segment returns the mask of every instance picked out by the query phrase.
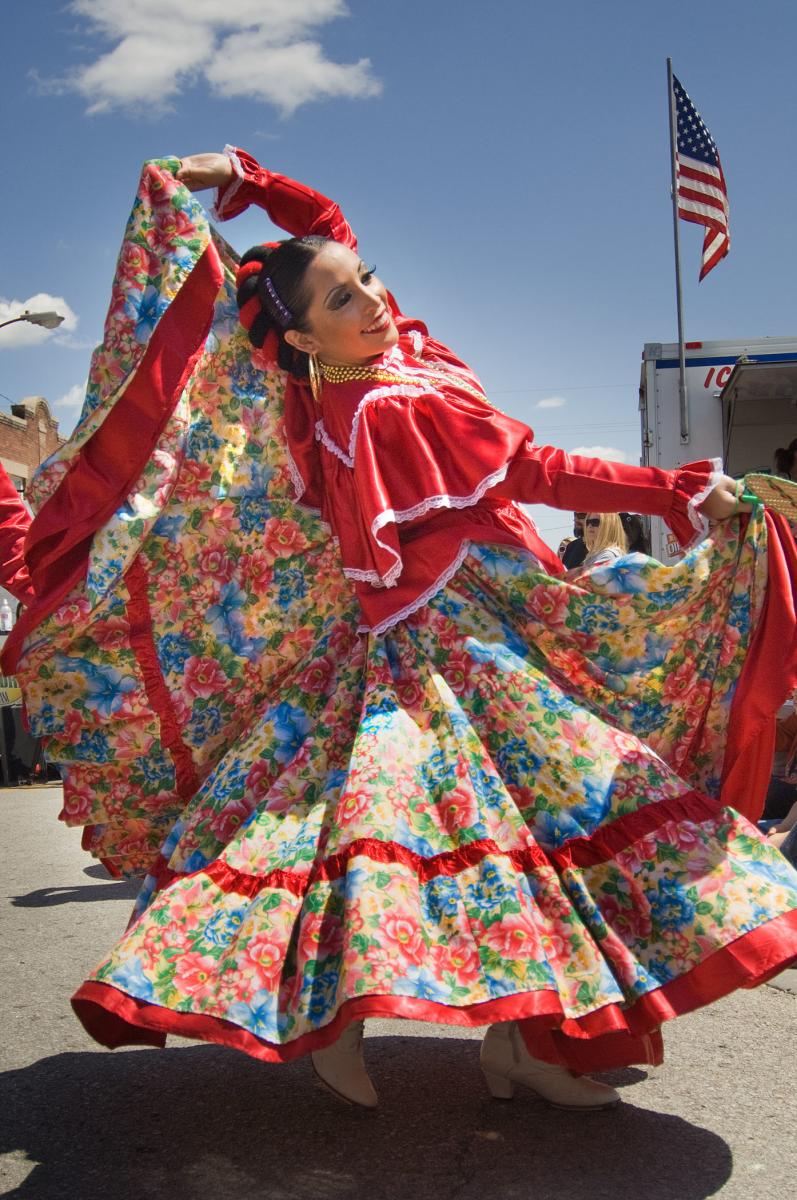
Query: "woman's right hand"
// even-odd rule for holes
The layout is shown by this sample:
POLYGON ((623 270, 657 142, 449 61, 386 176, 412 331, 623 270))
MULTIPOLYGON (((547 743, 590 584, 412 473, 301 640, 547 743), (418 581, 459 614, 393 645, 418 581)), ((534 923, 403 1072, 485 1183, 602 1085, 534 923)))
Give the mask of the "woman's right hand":
POLYGON ((192 192, 209 188, 222 187, 229 183, 234 174, 232 163, 224 153, 203 153, 183 158, 179 169, 176 173, 176 178, 192 192))

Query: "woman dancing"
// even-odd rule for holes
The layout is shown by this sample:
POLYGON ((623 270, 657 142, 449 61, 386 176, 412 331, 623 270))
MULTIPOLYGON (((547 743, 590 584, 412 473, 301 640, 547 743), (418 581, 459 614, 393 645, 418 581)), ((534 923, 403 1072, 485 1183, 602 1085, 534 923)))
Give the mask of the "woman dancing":
MULTIPOLYGON (((684 545, 743 509, 735 482, 704 461, 671 472, 606 463, 535 445, 529 428, 492 408, 469 366, 405 315, 356 249, 355 237, 335 204, 232 149, 174 163, 176 179, 192 190, 218 186, 217 215, 226 220, 256 202, 292 237, 249 250, 237 269, 237 302, 252 354, 219 400, 224 348, 180 376, 195 401, 182 466, 157 493, 160 517, 114 558, 134 652, 183 788, 184 811, 167 826, 131 927, 72 1001, 87 1030, 104 1044, 162 1043, 167 1032, 219 1042, 275 1062, 309 1052, 318 1075, 342 1098, 371 1108, 378 1102, 361 1053, 362 1020, 379 1014, 488 1028, 480 1061, 491 1093, 508 1098, 519 1083, 554 1105, 588 1110, 617 1104, 617 1092, 582 1073, 660 1059, 662 1021, 773 974, 797 954, 797 875, 742 817, 716 799, 745 797, 739 774, 750 774, 750 715, 731 702, 749 678, 751 637, 760 655, 770 653, 770 624, 792 601, 782 572, 763 606, 762 572, 778 547, 777 527, 761 515, 723 524, 676 568, 623 558, 571 585, 517 501, 599 512, 634 510, 663 516, 684 545), (198 716, 215 739, 211 710, 238 670, 239 733, 199 775, 198 716), (290 612, 296 628, 269 638, 251 617, 261 596, 290 612), (271 654, 271 682, 246 709, 254 666, 271 654), (326 522, 334 539, 318 552, 310 546, 307 521, 326 522), (298 506, 274 508, 282 462, 298 506), (285 406, 277 439, 260 436, 278 401, 285 406), (257 387, 270 403, 257 411, 247 398, 257 387), (222 413, 243 434, 221 436, 222 413), (173 590, 190 586, 190 613, 173 590)), ((202 219, 164 165, 149 175, 153 210, 169 205, 168 224, 190 246, 202 219)), ((91 847, 108 863, 132 858, 121 836, 106 849, 126 799, 82 814, 91 847)), ((95 696, 100 670, 73 651, 59 662, 95 696)), ((101 615, 94 640, 107 646, 116 608, 101 615)), ((109 720, 131 701, 117 677, 109 720)), ((137 503, 113 536, 120 540, 144 508, 137 503)), ((101 435, 90 405, 80 429, 101 435)), ((46 522, 32 549, 54 544, 46 522)))

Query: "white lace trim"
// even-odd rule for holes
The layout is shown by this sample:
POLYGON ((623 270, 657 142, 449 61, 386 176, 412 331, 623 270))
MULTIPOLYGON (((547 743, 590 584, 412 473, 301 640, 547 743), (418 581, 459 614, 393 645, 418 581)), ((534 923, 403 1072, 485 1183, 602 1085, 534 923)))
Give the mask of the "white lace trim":
POLYGON ((295 491, 295 499, 299 502, 306 489, 305 484, 292 456, 286 438, 285 447, 288 468, 291 481, 295 491))
POLYGON ((440 494, 425 498, 417 504, 404 510, 385 509, 374 518, 371 525, 371 534, 378 547, 396 559, 387 573, 381 576, 374 570, 344 567, 344 573, 350 578, 370 583, 377 587, 393 587, 397 583, 403 568, 403 560, 398 552, 379 538, 378 532, 388 524, 397 524, 412 520, 436 509, 445 508, 459 509, 469 507, 477 503, 488 489, 504 479, 509 467, 507 463, 483 479, 469 496, 452 496, 448 494, 440 494))
POLYGON ((372 533, 376 535, 376 531, 391 521, 398 523, 412 520, 433 510, 441 508, 461 509, 472 506, 479 501, 487 490, 504 479, 511 463, 507 463, 482 479, 475 490, 469 496, 453 496, 449 494, 439 494, 426 498, 410 508, 396 511, 392 509, 385 510, 377 516, 372 524, 372 533))
POLYGON ((702 540, 707 535, 709 527, 708 519, 699 510, 699 505, 703 503, 718 484, 723 472, 723 462, 719 457, 711 458, 712 470, 708 481, 702 490, 689 499, 687 509, 689 519, 696 533, 689 543, 690 547, 702 540))
POLYGON ((398 611, 374 626, 360 625, 357 631, 361 633, 372 633, 380 635, 398 623, 402 621, 427 604, 442 588, 446 586, 457 572, 470 551, 471 546, 470 541, 464 540, 461 545, 454 559, 432 585, 408 604, 398 611))
POLYGON ((409 336, 413 346, 413 352, 415 356, 421 356, 423 349, 423 345, 424 341, 423 336, 418 330, 409 330, 409 336))
POLYGON ((215 201, 211 210, 211 215, 214 219, 225 220, 223 213, 224 209, 241 187, 245 179, 245 172, 235 148, 230 145, 225 145, 223 153, 227 156, 232 164, 236 178, 230 183, 226 185, 226 189, 217 188, 215 201), (224 201, 221 200, 221 190, 225 190, 224 201))
POLYGON ((354 465, 354 461, 353 457, 349 457, 328 434, 322 420, 317 420, 315 427, 315 435, 317 440, 331 453, 342 461, 349 469, 353 469, 354 465))

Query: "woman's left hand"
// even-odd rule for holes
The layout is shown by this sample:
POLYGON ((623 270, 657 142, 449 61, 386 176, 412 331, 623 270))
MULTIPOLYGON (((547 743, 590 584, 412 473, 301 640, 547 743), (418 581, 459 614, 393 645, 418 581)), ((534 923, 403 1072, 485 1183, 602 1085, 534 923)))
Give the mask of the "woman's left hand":
POLYGON ((723 475, 713 490, 699 507, 702 514, 710 520, 723 520, 742 512, 748 513, 752 511, 752 505, 742 501, 741 497, 744 489, 742 481, 738 482, 729 476, 723 475))
POLYGON ((183 158, 179 169, 175 174, 177 179, 192 191, 202 190, 207 188, 222 187, 232 179, 234 174, 231 160, 223 153, 201 153, 183 158))

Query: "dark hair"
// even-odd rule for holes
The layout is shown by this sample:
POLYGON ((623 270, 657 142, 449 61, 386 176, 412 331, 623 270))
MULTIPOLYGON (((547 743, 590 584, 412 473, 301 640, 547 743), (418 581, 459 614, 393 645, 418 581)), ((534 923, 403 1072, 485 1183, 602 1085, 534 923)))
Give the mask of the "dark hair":
POLYGON ((645 531, 643 519, 638 515, 621 512, 620 517, 628 542, 629 552, 635 552, 650 555, 650 546, 645 531))
POLYGON ((790 479, 794 478, 795 461, 797 458, 797 438, 792 440, 787 448, 779 448, 774 451, 774 469, 776 474, 790 479))
POLYGON ((308 267, 322 248, 328 244, 328 239, 312 235, 268 245, 258 245, 247 251, 240 260, 239 269, 250 263, 260 263, 261 269, 247 274, 238 287, 236 297, 239 311, 256 297, 260 306, 253 319, 245 321, 251 345, 260 348, 271 331, 276 334, 278 342, 277 362, 280 367, 299 378, 307 378, 307 356, 287 343, 283 334, 289 329, 306 331, 306 315, 310 299, 305 283, 305 275, 308 267))

